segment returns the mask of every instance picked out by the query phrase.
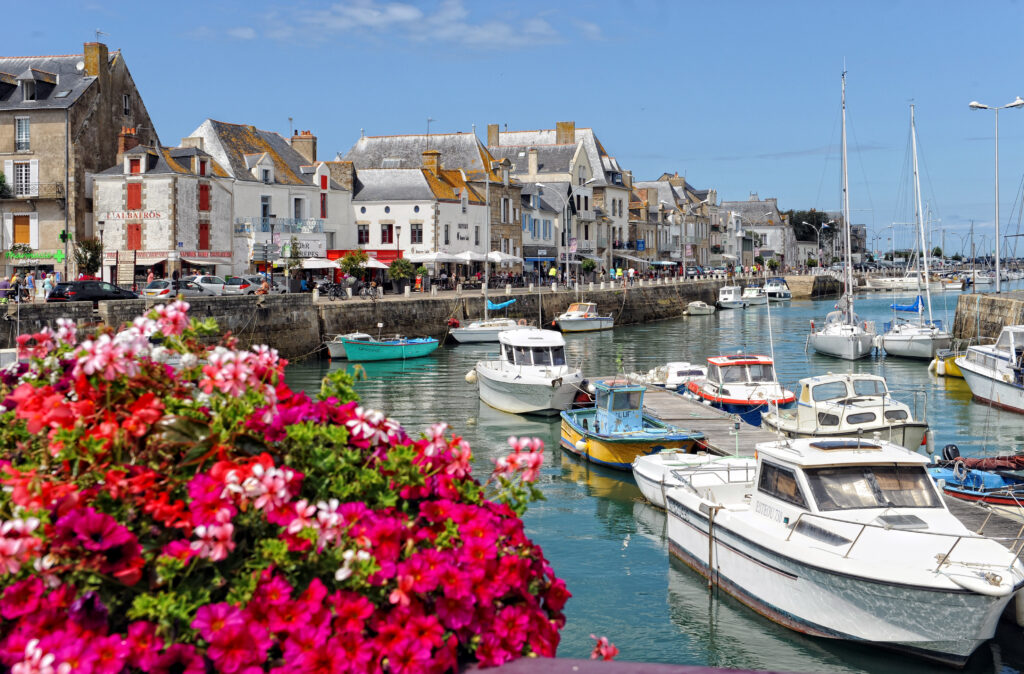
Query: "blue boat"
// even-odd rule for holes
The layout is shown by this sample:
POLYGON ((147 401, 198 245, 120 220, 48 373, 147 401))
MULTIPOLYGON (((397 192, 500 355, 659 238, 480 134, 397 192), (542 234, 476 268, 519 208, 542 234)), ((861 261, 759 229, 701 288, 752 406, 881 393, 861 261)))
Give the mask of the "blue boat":
POLYGON ((944 494, 962 500, 985 504, 1017 519, 1024 519, 1024 475, 1020 471, 1024 470, 1024 455, 1004 456, 980 458, 976 457, 961 457, 955 445, 947 445, 943 450, 943 460, 937 465, 928 468, 928 473, 940 484, 944 494))
POLYGON ((346 339, 342 340, 349 361, 369 361, 394 360, 416 358, 427 356, 437 349, 440 342, 434 338, 427 337, 425 338, 397 338, 386 340, 370 342, 346 339))
POLYGON ((772 408, 786 409, 795 405, 796 399, 792 391, 786 390, 777 382, 772 359, 766 356, 737 354, 726 356, 708 357, 707 377, 693 380, 686 384, 686 391, 695 398, 731 414, 738 414, 748 425, 761 426, 762 412, 767 412, 772 408))

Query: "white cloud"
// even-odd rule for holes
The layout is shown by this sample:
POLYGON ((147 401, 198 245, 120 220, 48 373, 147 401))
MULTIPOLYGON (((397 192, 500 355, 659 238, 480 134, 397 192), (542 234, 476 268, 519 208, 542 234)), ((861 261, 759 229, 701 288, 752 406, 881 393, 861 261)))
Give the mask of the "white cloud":
POLYGON ((584 37, 589 40, 598 41, 604 40, 604 35, 599 25, 587 21, 577 20, 574 23, 584 37))
POLYGON ((250 40, 255 39, 257 35, 255 30, 250 27, 242 26, 244 27, 236 27, 227 30, 227 34, 231 37, 243 40, 250 40))

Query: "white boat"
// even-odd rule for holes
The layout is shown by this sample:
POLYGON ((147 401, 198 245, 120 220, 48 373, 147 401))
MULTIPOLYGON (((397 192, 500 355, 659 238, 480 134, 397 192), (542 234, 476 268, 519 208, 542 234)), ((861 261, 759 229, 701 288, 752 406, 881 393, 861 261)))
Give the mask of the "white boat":
POLYGON ((879 277, 871 278, 868 283, 868 288, 875 290, 904 291, 923 292, 927 289, 938 291, 943 288, 943 282, 939 280, 932 280, 925 283, 923 274, 911 272, 901 277, 879 277))
POLYGON ((684 313, 689 316, 708 315, 715 313, 715 307, 699 300, 688 303, 688 304, 684 313))
POLYGON ((596 303, 586 302, 575 302, 570 304, 567 310, 556 318, 557 325, 564 332, 578 332, 608 330, 613 328, 613 319, 612 315, 600 316, 598 312, 596 303))
POLYGON ((722 457, 705 452, 687 453, 672 451, 663 451, 658 453, 636 457, 632 465, 633 474, 638 487, 646 499, 655 506, 666 508, 665 494, 666 490, 683 485, 683 476, 694 471, 715 475, 720 482, 729 483, 743 482, 748 484, 753 478, 757 461, 752 457, 722 457))
POLYGON ((768 303, 768 297, 764 290, 765 289, 758 285, 752 285, 744 288, 742 292, 741 298, 747 306, 764 305, 768 303))
POLYGON ((773 406, 786 408, 792 406, 796 400, 793 392, 783 388, 776 378, 773 361, 769 356, 737 354, 726 356, 708 357, 707 378, 694 380, 686 384, 687 393, 704 403, 723 410, 731 414, 737 414, 750 425, 760 425, 762 412, 773 406))
POLYGON ((684 484, 666 491, 670 552, 744 604, 779 624, 809 635, 898 650, 953 666, 962 666, 973 652, 994 634, 1000 616, 1018 588, 1024 587, 1024 565, 998 541, 973 533, 949 512, 925 468, 928 458, 884 441, 795 439, 757 444, 757 473, 752 481, 727 483, 698 469, 676 472, 684 484))
POLYGON ((728 309, 738 309, 746 307, 746 303, 741 297, 742 292, 740 286, 731 286, 727 285, 720 288, 717 304, 719 308, 728 309))
POLYGON ((792 299, 792 293, 784 277, 773 277, 767 279, 764 286, 765 293, 768 297, 769 301, 776 302, 788 301, 792 299))
POLYGON ((503 331, 509 331, 529 329, 536 329, 524 319, 517 320, 509 318, 490 318, 481 320, 473 321, 464 327, 454 327, 450 329, 450 335, 460 343, 497 342, 499 333, 503 331))
POLYGON ((800 380, 800 391, 795 408, 778 410, 773 407, 762 415, 762 424, 767 428, 792 438, 858 438, 871 439, 875 437, 900 445, 909 450, 919 450, 929 425, 922 419, 916 419, 909 405, 893 398, 883 377, 871 374, 828 374, 800 380))
POLYGON ((640 383, 658 386, 675 391, 685 388, 690 381, 705 378, 708 370, 702 366, 688 362, 670 362, 664 365, 651 369, 646 374, 634 373, 626 376, 630 383, 640 383))
POLYGON ((861 321, 854 311, 854 299, 855 285, 852 274, 853 265, 851 255, 850 214, 847 163, 845 80, 845 71, 842 77, 842 171, 843 217, 845 240, 845 264, 843 270, 844 295, 840 300, 837 311, 830 312, 826 317, 824 325, 817 331, 812 320, 808 343, 819 353, 849 360, 861 359, 871 353, 873 346, 874 324, 861 321))
POLYGON ((954 362, 962 374, 973 396, 977 399, 1008 410, 1024 414, 1024 325, 1005 326, 994 344, 969 346, 965 354, 957 357, 954 362))
POLYGON ((331 359, 347 358, 344 344, 344 340, 351 340, 367 342, 377 341, 371 335, 360 332, 351 333, 334 335, 324 343, 328 350, 329 355, 331 359))
POLYGON ((943 290, 950 291, 962 291, 964 288, 964 279, 957 277, 951 277, 943 279, 942 284, 943 290))
POLYGON ((582 382, 581 369, 569 366, 566 362, 564 338, 558 332, 539 329, 505 331, 499 334, 499 359, 490 361, 479 361, 466 379, 477 383, 481 400, 496 409, 515 414, 555 414, 570 408, 582 382))

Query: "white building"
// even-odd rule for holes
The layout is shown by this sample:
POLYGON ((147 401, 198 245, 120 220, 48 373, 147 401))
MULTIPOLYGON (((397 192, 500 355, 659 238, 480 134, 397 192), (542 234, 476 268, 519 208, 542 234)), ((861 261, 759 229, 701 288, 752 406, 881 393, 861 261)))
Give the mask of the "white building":
POLYGON ((537 276, 546 274, 547 270, 558 262, 558 244, 562 227, 562 209, 554 206, 545 196, 545 188, 529 183, 524 183, 522 191, 522 232, 524 267, 524 273, 537 276))

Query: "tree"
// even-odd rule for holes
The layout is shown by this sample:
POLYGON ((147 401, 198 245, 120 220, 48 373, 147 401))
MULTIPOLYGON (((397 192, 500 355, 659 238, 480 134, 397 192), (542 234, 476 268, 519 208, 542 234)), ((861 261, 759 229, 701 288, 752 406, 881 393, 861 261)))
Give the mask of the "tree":
POLYGON ((963 258, 958 252, 951 257, 951 260, 958 262, 962 261, 963 258))
POLYGON ((806 262, 806 267, 811 268, 817 267, 818 264, 816 259, 813 258, 809 256, 806 262))
POLYGON ((596 267, 595 261, 589 258, 584 258, 580 264, 581 271, 588 274, 593 271, 596 267))
POLYGON ((389 268, 388 274, 391 279, 400 281, 410 279, 415 275, 415 266, 406 258, 396 258, 391 264, 389 268))
POLYGON ((6 181, 6 178, 3 172, 0 172, 0 199, 11 198, 11 191, 6 181))
POLYGON ((942 254, 942 249, 940 247, 936 246, 937 247, 934 247, 931 253, 932 257, 937 259, 942 258, 943 252, 942 254))
POLYGON ((818 241, 818 232, 820 229, 820 240, 824 248, 826 241, 830 243, 836 231, 836 225, 823 226, 831 220, 828 213, 812 209, 807 211, 799 210, 790 210, 785 213, 788 217, 788 221, 793 228, 796 239, 800 241, 818 241))
POLYGON ((102 267, 103 246, 102 242, 98 239, 94 238, 80 239, 75 245, 73 252, 76 265, 79 271, 84 274, 93 275, 102 267))
POLYGON ((773 257, 767 261, 766 265, 770 270, 774 272, 779 268, 780 264, 777 259, 773 257))
POLYGON ((754 257, 754 263, 758 265, 762 265, 764 264, 764 260, 763 256, 759 255, 754 257))
POLYGON ((354 250, 345 254, 339 263, 339 266, 342 271, 350 276, 358 278, 362 276, 364 272, 364 265, 368 260, 368 256, 366 252, 361 250, 354 250))

